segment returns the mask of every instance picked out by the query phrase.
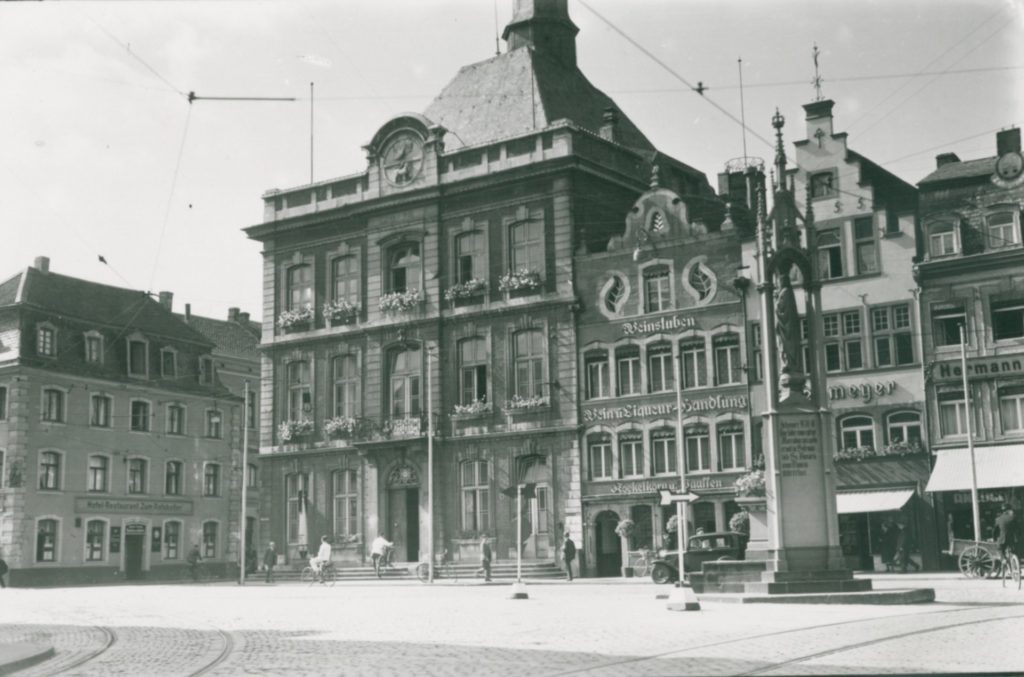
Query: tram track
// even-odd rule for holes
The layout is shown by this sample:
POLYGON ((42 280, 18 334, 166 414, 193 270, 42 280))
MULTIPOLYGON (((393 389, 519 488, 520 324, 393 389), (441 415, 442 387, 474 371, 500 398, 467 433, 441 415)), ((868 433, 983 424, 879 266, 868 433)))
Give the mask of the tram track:
POLYGON ((222 649, 216 658, 199 669, 192 672, 188 673, 189 677, 198 677, 210 673, 225 662, 233 652, 235 643, 232 633, 223 630, 219 628, 214 628, 223 639, 223 645, 222 649))
POLYGON ((49 660, 18 673, 27 677, 49 677, 66 673, 81 667, 103 655, 117 643, 118 635, 112 628, 105 626, 89 626, 90 630, 98 631, 103 637, 102 644, 99 648, 91 650, 67 663, 62 661, 59 654, 49 660))

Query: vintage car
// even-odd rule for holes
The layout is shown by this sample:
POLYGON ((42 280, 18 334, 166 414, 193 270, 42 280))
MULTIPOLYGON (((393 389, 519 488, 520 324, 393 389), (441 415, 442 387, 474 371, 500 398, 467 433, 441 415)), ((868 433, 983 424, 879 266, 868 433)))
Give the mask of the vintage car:
MULTIPOLYGON (((684 555, 685 572, 699 572, 704 562, 727 560, 744 560, 746 536, 742 533, 730 532, 713 532, 691 536, 688 540, 688 546, 684 555)), ((661 584, 679 580, 678 551, 662 550, 654 561, 651 575, 653 582, 661 584)))

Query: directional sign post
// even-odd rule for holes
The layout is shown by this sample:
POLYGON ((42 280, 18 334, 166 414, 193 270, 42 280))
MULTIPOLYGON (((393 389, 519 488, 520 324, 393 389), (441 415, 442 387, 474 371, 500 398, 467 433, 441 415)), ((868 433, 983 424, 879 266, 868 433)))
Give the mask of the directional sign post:
POLYGON ((678 554, 679 578, 677 587, 669 597, 667 608, 671 610, 699 610, 700 606, 692 590, 685 585, 684 561, 687 533, 684 512, 684 504, 698 500, 700 496, 690 491, 679 492, 663 489, 660 492, 662 506, 676 503, 678 554))

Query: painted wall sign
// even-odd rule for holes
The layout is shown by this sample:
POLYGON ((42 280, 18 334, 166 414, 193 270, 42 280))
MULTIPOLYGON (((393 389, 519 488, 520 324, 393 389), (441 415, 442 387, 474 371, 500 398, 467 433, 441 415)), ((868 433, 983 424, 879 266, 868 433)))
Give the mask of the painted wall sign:
MULTIPOLYGON (((978 497, 979 503, 1001 504, 1007 501, 1007 497, 1003 492, 997 491, 978 491, 978 497)), ((957 492, 953 494, 954 503, 958 505, 970 505, 972 501, 970 492, 957 492)))
MULTIPOLYGON (((1015 355, 967 358, 967 372, 968 378, 1009 375, 1024 376, 1024 355, 1019 354, 1015 355)), ((935 381, 961 380, 963 374, 959 361, 946 361, 935 364, 930 374, 935 381)))
POLYGON ((696 317, 676 315, 671 317, 662 317, 655 320, 642 320, 627 322, 622 325, 623 334, 629 336, 640 334, 648 334, 661 332, 697 328, 696 317))
MULTIPOLYGON (((625 480, 613 483, 604 493, 614 495, 657 495, 661 490, 680 491, 680 478, 660 478, 633 480, 625 480)), ((687 479, 686 490, 698 492, 705 491, 714 491, 732 488, 737 475, 728 476, 706 476, 687 479)))
MULTIPOLYGON (((624 405, 620 407, 610 407, 587 409, 583 409, 583 418, 585 422, 605 421, 624 419, 657 417, 674 415, 677 407, 675 402, 669 403, 624 405)), ((703 412, 711 412, 723 409, 741 409, 747 407, 747 397, 743 395, 727 396, 713 395, 708 397, 696 399, 686 398, 682 400, 682 413, 703 412)))
POLYGON ((895 381, 869 383, 828 385, 829 401, 843 400, 848 398, 861 400, 865 403, 870 403, 873 399, 885 397, 893 394, 897 386, 895 381))
POLYGON ((113 498, 75 497, 75 513, 124 513, 135 514, 144 513, 151 514, 156 513, 170 515, 193 515, 193 502, 185 500, 121 499, 113 498))

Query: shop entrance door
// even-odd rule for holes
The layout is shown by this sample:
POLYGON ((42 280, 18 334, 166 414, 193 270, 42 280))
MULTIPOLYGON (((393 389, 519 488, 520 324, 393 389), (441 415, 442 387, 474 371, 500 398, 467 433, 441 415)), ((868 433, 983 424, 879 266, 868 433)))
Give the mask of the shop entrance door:
POLYGON ((620 576, 622 563, 621 539, 614 531, 620 519, 616 513, 609 511, 604 511, 597 516, 594 527, 595 536, 597 575, 601 577, 620 576))
POLYGON ((145 525, 127 525, 126 530, 124 549, 124 553, 125 575, 127 580, 138 580, 142 578, 143 558, 145 543, 145 525))
POLYGON ((419 558, 419 488, 401 488, 389 490, 389 516, 391 533, 384 535, 395 544, 394 558, 399 561, 416 562, 419 558))

